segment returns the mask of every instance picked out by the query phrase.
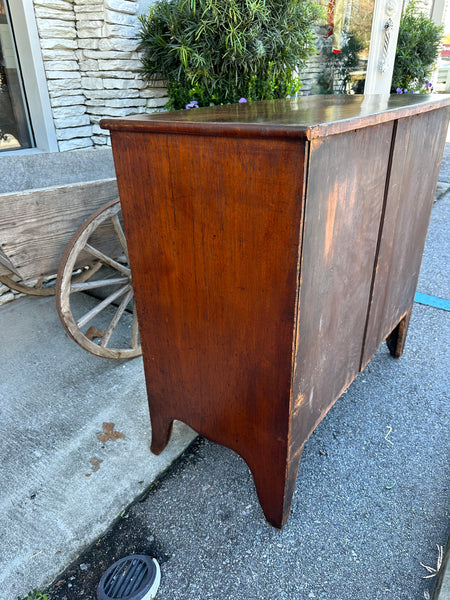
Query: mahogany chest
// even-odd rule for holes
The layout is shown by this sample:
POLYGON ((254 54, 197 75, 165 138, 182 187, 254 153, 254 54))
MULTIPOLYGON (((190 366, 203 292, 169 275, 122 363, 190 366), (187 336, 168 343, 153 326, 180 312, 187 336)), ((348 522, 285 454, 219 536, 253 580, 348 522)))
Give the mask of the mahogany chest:
POLYGON ((282 527, 287 519, 303 447, 312 431, 386 338, 392 355, 401 356, 420 268, 421 259, 447 132, 450 96, 399 95, 391 96, 314 96, 102 120, 102 126, 110 129, 138 313, 152 428, 152 451, 159 454, 168 442, 174 418, 185 422, 201 434, 240 453, 251 469, 264 515, 275 527, 282 527))

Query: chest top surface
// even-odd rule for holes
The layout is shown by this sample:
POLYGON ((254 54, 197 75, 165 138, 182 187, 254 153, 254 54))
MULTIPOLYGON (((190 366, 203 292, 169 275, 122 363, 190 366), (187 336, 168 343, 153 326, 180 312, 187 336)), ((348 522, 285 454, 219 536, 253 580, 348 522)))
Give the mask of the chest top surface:
POLYGON ((112 131, 125 131, 212 135, 229 135, 241 137, 287 137, 313 139, 344 132, 426 112, 450 105, 450 95, 413 94, 395 95, 347 95, 305 96, 289 99, 241 103, 187 110, 139 115, 123 118, 101 120, 101 126, 112 131))

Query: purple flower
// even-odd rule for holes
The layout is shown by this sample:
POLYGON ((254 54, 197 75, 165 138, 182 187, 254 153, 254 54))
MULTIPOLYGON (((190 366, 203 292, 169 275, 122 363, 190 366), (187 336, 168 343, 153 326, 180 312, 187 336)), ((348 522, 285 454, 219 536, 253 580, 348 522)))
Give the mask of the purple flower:
POLYGON ((409 92, 408 91, 407 89, 404 89, 404 92, 405 94, 409 92))
POLYGON ((398 94, 402 94, 403 93, 403 89, 399 87, 396 89, 396 93, 398 94))
POLYGON ((410 93, 413 94, 415 93, 414 90, 410 90, 410 93))
POLYGON ((241 97, 238 102, 241 103, 247 103, 247 99, 243 97, 241 97))
POLYGON ((185 108, 188 109, 199 108, 198 103, 197 101, 193 100, 187 104, 185 108))
POLYGON ((309 96, 310 92, 308 90, 305 94, 305 96, 309 96))

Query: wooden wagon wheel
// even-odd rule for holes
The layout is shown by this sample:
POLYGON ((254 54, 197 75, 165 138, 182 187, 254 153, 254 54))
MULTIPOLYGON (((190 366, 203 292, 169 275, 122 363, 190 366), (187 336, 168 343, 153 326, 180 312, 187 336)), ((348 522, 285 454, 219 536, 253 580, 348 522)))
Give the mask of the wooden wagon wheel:
POLYGON ((41 277, 36 281, 29 282, 21 280, 16 276, 12 275, 11 276, 3 275, 0 278, 0 282, 7 286, 11 289, 21 293, 38 296, 51 296, 55 294, 55 287, 50 283, 47 287, 45 280, 48 278, 41 277))
POLYGON ((56 288, 56 297, 57 309, 64 327, 72 339, 86 350, 98 356, 115 359, 128 359, 141 355, 137 317, 134 301, 126 242, 120 219, 120 200, 116 199, 107 203, 92 214, 76 231, 65 251, 59 267, 56 288), (95 306, 83 314, 75 315, 74 299, 81 290, 90 294, 97 294, 103 290, 107 290, 105 298, 90 298, 95 306), (75 283, 71 280, 73 272, 79 263, 92 265, 97 271, 89 281, 75 283), (129 320, 126 337, 124 332, 126 320, 129 320))
MULTIPOLYGON (((0 282, 7 286, 11 289, 24 294, 35 296, 55 296, 56 275, 48 276, 42 276, 31 281, 21 280, 18 276, 11 274, 11 276, 5 275, 0 275, 0 282)), ((78 283, 85 282, 93 276, 101 265, 94 265, 92 266, 79 269, 74 273, 72 281, 74 283, 78 283)))

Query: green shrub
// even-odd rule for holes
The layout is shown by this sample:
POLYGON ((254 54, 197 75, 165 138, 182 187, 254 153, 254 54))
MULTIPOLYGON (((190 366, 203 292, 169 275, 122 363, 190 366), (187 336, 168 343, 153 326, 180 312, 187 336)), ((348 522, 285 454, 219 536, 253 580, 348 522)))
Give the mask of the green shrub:
POLYGON ((438 26, 429 18, 417 9, 416 2, 411 1, 406 9, 401 18, 391 89, 394 93, 398 88, 410 90, 421 91, 425 82, 431 75, 435 63, 439 55, 443 34, 443 26, 438 26))
POLYGON ((169 99, 168 108, 176 109, 183 108, 192 100, 196 100, 200 106, 236 102, 243 97, 249 100, 277 98, 296 93, 301 85, 297 73, 304 67, 306 59, 315 52, 315 40, 312 27, 323 11, 314 0, 160 0, 151 7, 147 15, 141 16, 140 46, 143 53, 142 64, 142 73, 147 80, 162 79, 167 83, 169 99))

